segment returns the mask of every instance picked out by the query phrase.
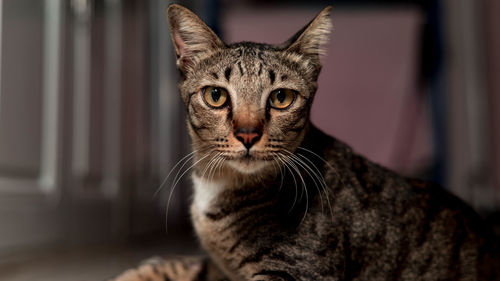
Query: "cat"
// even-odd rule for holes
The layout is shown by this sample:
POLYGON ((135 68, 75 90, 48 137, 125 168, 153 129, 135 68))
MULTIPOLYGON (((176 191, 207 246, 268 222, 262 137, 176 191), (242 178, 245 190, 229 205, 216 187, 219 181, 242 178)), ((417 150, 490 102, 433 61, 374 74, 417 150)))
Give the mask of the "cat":
POLYGON ((191 137, 194 156, 192 177, 194 190, 191 212, 192 221, 198 238, 209 257, 167 260, 158 259, 144 264, 119 276, 116 280, 371 280, 500 280, 496 267, 500 267, 492 233, 473 210, 460 200, 433 183, 403 177, 370 161, 354 152, 349 146, 323 133, 308 120, 321 68, 320 60, 321 46, 327 41, 331 27, 330 17, 331 7, 325 8, 308 24, 282 45, 273 45, 245 42, 225 44, 194 13, 179 5, 173 4, 166 11, 181 77, 179 85, 181 96, 187 110, 187 127, 191 137))

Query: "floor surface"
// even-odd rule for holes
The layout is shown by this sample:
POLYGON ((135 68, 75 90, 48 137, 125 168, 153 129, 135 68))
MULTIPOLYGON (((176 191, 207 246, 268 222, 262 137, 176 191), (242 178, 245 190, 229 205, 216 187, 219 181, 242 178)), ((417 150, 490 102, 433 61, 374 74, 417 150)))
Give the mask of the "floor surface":
POLYGON ((103 281, 114 276, 128 268, 134 267, 141 261, 154 256, 196 255, 200 253, 196 245, 196 241, 194 239, 191 243, 176 241, 148 243, 124 247, 98 247, 82 249, 68 249, 56 251, 49 253, 32 253, 30 258, 22 258, 17 261, 0 261, 0 280, 7 281, 103 281))

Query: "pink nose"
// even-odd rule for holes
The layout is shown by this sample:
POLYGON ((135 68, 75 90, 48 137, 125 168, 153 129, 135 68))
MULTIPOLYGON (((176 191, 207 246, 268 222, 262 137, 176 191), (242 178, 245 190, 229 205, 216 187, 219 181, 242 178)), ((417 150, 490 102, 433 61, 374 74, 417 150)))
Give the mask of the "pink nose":
POLYGON ((239 141, 243 143, 244 146, 248 149, 249 149, 261 138, 262 134, 257 128, 237 128, 239 129, 235 130, 234 135, 239 141))

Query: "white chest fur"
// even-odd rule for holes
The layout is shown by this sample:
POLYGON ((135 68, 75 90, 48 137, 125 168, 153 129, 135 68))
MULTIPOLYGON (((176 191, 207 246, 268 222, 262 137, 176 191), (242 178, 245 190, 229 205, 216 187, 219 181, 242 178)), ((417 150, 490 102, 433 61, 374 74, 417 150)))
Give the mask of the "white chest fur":
POLYGON ((224 226, 224 220, 216 221, 207 219, 206 214, 212 212, 216 212, 214 205, 217 203, 217 199, 225 189, 230 186, 230 182, 222 180, 208 181, 193 174, 194 192, 194 196, 191 208, 191 213, 195 230, 202 245, 210 254, 212 258, 219 266, 225 272, 226 276, 232 277, 231 280, 240 280, 241 278, 236 276, 227 266, 223 253, 225 247, 220 248, 220 237, 221 233, 220 229, 224 226))
POLYGON ((211 205, 217 197, 222 192, 226 185, 226 183, 222 181, 208 181, 198 176, 193 174, 194 192, 193 211, 197 212, 197 215, 201 215, 209 210, 211 205))

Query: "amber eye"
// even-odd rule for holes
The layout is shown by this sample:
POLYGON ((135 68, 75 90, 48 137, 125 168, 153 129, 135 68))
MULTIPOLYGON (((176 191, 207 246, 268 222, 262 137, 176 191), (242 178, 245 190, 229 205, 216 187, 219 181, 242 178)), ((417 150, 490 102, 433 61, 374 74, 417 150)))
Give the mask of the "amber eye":
POLYGON ((269 99, 270 106, 276 109, 285 109, 289 107, 295 100, 296 96, 296 91, 289 89, 278 89, 271 92, 269 99))
POLYGON ((204 88, 203 89, 203 98, 206 103, 210 106, 214 108, 220 108, 225 105, 228 98, 228 94, 227 92, 224 88, 209 86, 204 88))

